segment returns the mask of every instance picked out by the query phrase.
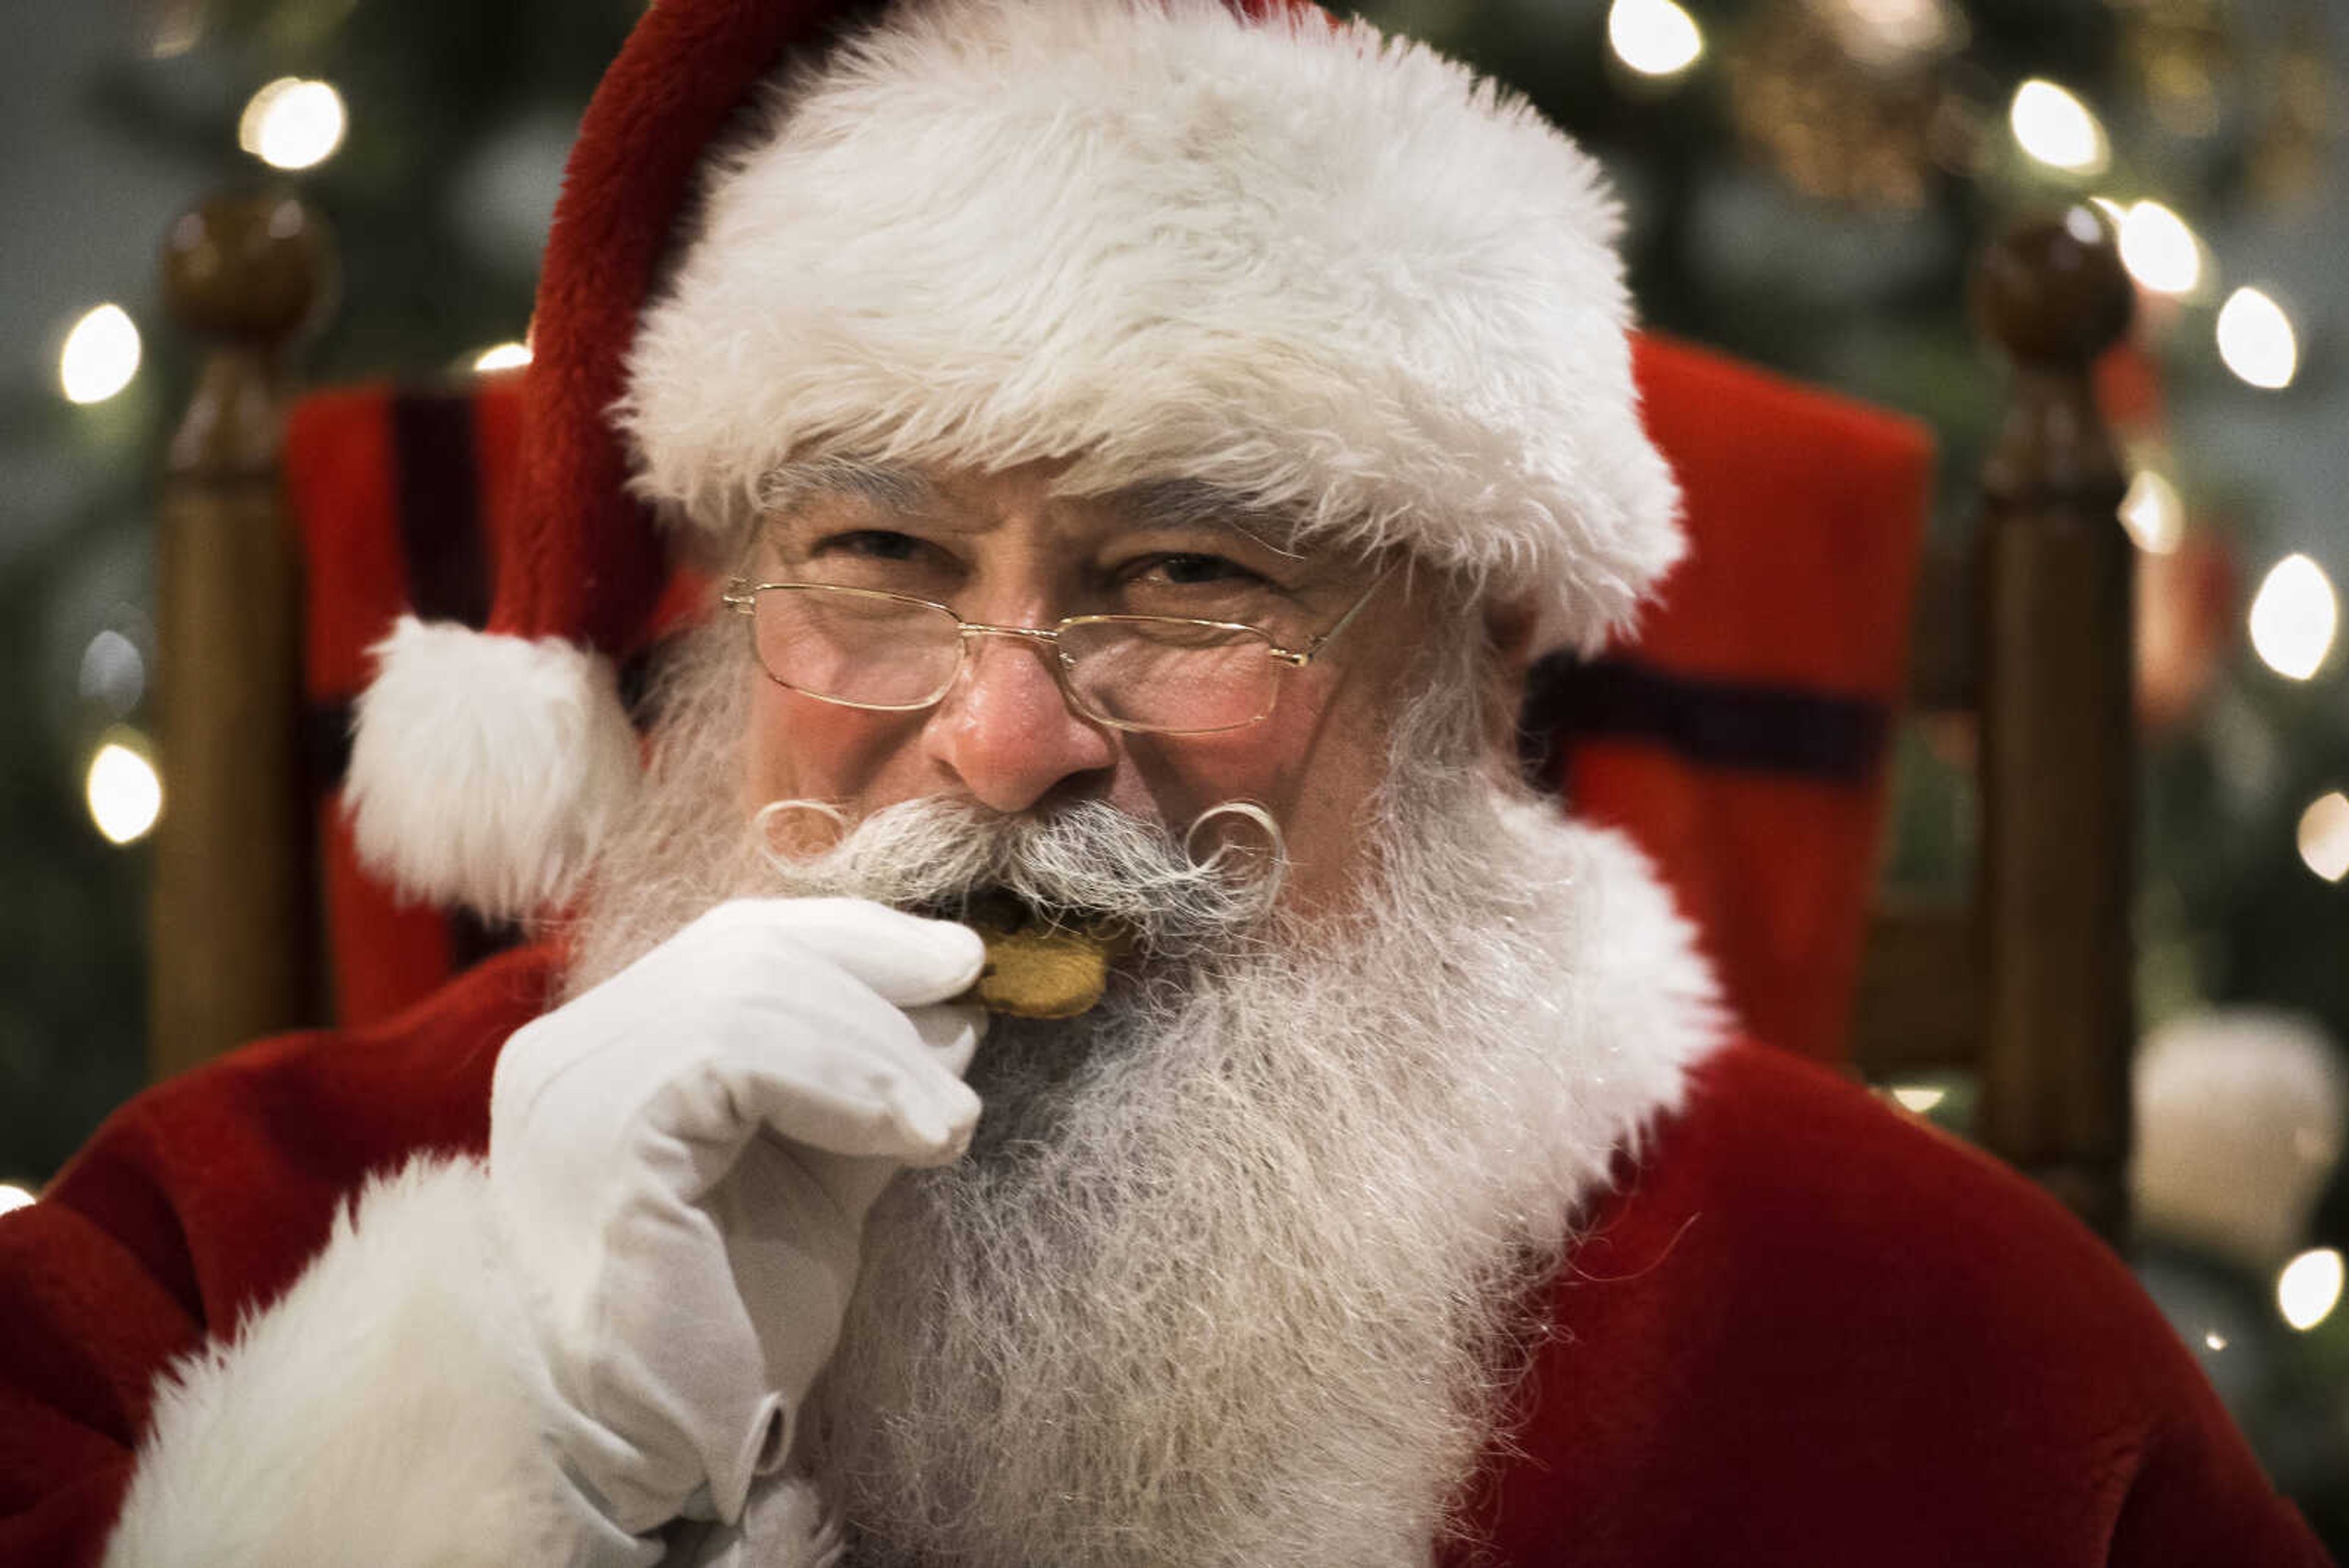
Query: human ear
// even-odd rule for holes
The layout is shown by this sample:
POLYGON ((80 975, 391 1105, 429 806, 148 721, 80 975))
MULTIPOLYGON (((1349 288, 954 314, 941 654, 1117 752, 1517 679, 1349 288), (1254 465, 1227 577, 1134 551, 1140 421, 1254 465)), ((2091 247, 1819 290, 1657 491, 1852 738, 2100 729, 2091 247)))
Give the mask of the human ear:
POLYGON ((1526 594, 1487 600, 1482 608, 1487 654, 1497 672, 1508 678, 1512 686, 1519 684, 1530 666, 1538 613, 1533 595, 1526 594))
POLYGON ((1488 599, 1481 607, 1485 652, 1481 687, 1488 739, 1497 753, 1514 759, 1519 712, 1533 657, 1539 612, 1531 594, 1488 599))

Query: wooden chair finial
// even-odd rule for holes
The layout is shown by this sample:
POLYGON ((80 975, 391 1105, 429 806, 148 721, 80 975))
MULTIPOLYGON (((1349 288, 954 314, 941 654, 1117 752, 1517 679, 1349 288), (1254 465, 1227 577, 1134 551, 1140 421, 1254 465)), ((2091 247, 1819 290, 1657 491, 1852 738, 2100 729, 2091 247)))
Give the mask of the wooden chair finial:
POLYGON ((181 215, 166 235, 160 264, 164 297, 176 321, 195 334, 283 347, 293 344, 321 321, 333 304, 336 270, 330 239, 318 214, 297 197, 281 193, 233 193, 211 196, 181 215))
POLYGON ((1972 277, 1972 306, 1982 327, 2017 363, 2085 368, 2119 340, 2130 323, 2134 302, 2133 287, 2122 265, 2114 230, 2095 209, 2083 204, 2058 215, 2028 219, 2006 232, 1981 255, 1972 277))

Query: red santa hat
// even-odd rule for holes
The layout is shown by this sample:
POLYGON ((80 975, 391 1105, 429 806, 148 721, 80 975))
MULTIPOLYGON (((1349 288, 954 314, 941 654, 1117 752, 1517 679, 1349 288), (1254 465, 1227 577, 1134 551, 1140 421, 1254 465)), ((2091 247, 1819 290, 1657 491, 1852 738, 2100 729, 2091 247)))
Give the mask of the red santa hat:
POLYGON ((362 856, 413 895, 515 918, 563 898, 634 792, 639 749, 616 692, 615 661, 642 646, 667 574, 666 535, 716 548, 740 536, 778 463, 813 455, 988 469, 1058 458, 1070 493, 1175 476, 1225 486, 1297 516, 1304 539, 1350 547, 1394 546, 1537 602, 1544 644, 1594 647, 1623 624, 1682 546, 1672 479, 1641 429, 1631 379, 1616 209, 1593 162, 1526 106, 1449 60, 1304 5, 1229 6, 1218 0, 903 0, 870 26, 840 0, 657 0, 597 91, 570 163, 538 294, 518 524, 485 632, 405 621, 381 647, 379 673, 360 705, 348 791, 362 856))

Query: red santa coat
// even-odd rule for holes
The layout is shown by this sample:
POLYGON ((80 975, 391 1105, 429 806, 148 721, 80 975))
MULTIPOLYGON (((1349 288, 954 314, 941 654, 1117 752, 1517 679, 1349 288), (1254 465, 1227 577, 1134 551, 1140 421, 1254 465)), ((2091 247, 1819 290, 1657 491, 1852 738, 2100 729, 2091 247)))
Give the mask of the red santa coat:
MULTIPOLYGON (((2318 1563, 2326 1559, 2294 1511, 2273 1493, 2187 1351, 2111 1254, 2023 1179, 1820 1069, 1770 1049, 1738 1044, 1696 1068, 1688 1100, 1592 1211, 1552 1293, 1554 1324, 1520 1393, 1516 1438, 1477 1480, 1471 1514, 1483 1561, 1504 1565, 1983 1565, 2318 1563)), ((264 1043, 146 1094, 119 1113, 37 1204, 0 1220, 0 1565, 96 1563, 129 1485, 159 1374, 288 1290, 366 1177, 427 1151, 476 1155, 486 1147, 488 1087, 499 1045, 542 1005, 551 971, 544 952, 526 950, 489 962, 393 1023, 356 1035, 306 1034, 264 1043)))

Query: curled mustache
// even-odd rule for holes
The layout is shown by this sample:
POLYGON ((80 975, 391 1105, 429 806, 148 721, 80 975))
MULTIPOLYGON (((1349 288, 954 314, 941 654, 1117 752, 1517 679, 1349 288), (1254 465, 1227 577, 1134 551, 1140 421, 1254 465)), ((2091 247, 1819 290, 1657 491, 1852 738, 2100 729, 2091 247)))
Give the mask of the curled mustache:
POLYGON ((779 800, 761 808, 753 821, 756 848, 792 896, 865 898, 903 909, 956 917, 979 894, 1008 893, 1039 916, 1065 924, 1107 918, 1131 927, 1144 952, 1178 953, 1243 936, 1272 909, 1287 865, 1284 837, 1270 813, 1250 802, 1227 802, 1207 809, 1182 836, 1101 801, 1081 801, 1039 815, 1005 815, 964 800, 930 796, 887 806, 852 825, 830 804, 808 800, 779 800), (776 845, 776 829, 798 812, 812 813, 843 830, 836 843, 812 854, 795 854, 776 845), (1223 831, 1241 823, 1257 828, 1268 844, 1246 847, 1223 831))

